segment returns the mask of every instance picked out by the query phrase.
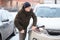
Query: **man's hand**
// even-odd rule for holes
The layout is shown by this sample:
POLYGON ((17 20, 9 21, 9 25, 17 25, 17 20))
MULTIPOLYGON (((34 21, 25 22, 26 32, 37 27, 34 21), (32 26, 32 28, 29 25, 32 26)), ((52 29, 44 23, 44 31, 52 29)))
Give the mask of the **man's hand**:
POLYGON ((35 30, 36 30, 37 27, 33 26, 32 27, 33 32, 35 30))
POLYGON ((25 30, 21 30, 20 33, 25 33, 25 30))

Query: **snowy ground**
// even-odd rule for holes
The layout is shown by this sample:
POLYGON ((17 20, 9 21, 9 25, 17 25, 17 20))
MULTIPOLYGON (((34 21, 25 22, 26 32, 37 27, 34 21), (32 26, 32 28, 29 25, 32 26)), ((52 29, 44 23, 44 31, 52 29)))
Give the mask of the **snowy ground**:
POLYGON ((17 35, 13 37, 9 40, 19 40, 19 34, 16 34, 17 35))
MULTIPOLYGON (((16 34, 17 35, 13 37, 9 40, 19 40, 19 34, 16 34)), ((28 34, 26 38, 25 40, 28 40, 28 34)))
MULTIPOLYGON (((10 39, 11 40, 19 40, 19 34, 18 32, 15 36, 10 39)), ((25 40, 28 40, 28 33, 27 35, 25 40)))

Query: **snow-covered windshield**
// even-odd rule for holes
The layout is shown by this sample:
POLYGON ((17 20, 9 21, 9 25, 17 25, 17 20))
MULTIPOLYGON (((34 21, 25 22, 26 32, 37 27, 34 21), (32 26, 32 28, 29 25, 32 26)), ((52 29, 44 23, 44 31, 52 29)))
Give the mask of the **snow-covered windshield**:
POLYGON ((8 18, 11 22, 12 18, 12 14, 11 16, 10 12, 6 11, 8 10, 0 9, 0 21, 7 20, 8 18))
POLYGON ((38 7, 35 12, 37 16, 41 17, 45 18, 43 17, 50 18, 60 17, 60 8, 55 8, 43 7, 38 7))

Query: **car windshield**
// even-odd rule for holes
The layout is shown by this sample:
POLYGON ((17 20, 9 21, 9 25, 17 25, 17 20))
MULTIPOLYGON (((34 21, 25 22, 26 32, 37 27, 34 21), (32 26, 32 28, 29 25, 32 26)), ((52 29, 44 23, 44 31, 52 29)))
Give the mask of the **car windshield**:
POLYGON ((55 8, 43 7, 38 7, 35 12, 37 16, 41 17, 45 18, 43 17, 51 18, 60 17, 60 8, 55 8))
POLYGON ((8 10, 0 9, 0 21, 7 20, 8 18, 11 22, 12 18, 12 14, 11 16, 10 12, 6 11, 8 10))

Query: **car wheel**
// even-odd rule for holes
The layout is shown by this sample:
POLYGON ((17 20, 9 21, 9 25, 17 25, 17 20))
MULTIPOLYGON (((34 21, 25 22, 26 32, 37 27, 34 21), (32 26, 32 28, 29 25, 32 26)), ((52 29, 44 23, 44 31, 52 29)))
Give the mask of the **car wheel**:
POLYGON ((15 36, 15 32, 13 32, 11 36, 15 36))
POLYGON ((2 37, 0 33, 0 40, 2 40, 2 37))

